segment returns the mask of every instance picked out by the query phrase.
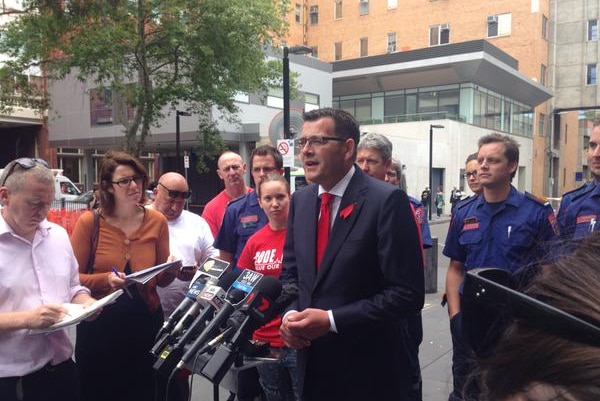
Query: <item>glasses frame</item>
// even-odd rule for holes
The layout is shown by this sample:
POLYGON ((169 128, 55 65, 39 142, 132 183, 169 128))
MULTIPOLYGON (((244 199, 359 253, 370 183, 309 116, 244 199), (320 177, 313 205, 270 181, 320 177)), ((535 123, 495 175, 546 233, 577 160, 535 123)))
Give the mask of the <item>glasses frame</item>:
POLYGON ((131 177, 124 177, 117 181, 110 181, 111 183, 120 186, 118 187, 126 188, 130 186, 132 182, 136 181, 140 181, 140 184, 135 184, 139 185, 143 182, 144 178, 143 177, 138 175, 135 175, 131 177), (127 181, 127 183, 124 182, 127 181))
POLYGON ((19 165, 23 170, 28 170, 34 167, 38 164, 46 168, 50 169, 48 162, 43 159, 35 158, 19 158, 14 160, 12 165, 10 166, 8 171, 4 177, 0 186, 4 186, 9 176, 13 174, 17 165, 19 165))
POLYGON ((474 176, 472 177, 477 178, 478 174, 477 172, 467 172, 469 173, 465 173, 464 172, 463 177, 468 179, 469 178, 471 177, 469 176, 474 176))
POLYGON ((189 190, 186 192, 174 190, 172 190, 167 187, 163 184, 159 182, 158 185, 159 185, 164 188, 167 192, 168 198, 172 200, 176 200, 176 199, 180 198, 184 200, 188 200, 191 196, 193 191, 189 190))
POLYGON ((308 137, 302 137, 294 139, 294 147, 299 150, 303 149, 308 143, 311 146, 321 146, 326 144, 330 141, 345 142, 348 138, 335 137, 331 136, 310 136, 308 137))

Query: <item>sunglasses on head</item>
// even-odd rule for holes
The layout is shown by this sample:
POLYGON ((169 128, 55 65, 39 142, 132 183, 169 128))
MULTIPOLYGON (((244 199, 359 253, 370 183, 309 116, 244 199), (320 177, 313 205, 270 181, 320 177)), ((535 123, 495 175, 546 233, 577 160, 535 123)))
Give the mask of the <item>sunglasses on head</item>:
POLYGON ((172 190, 167 187, 163 184, 159 182, 158 185, 162 186, 167 192, 169 198, 174 200, 178 198, 186 199, 190 198, 191 194, 191 191, 180 191, 172 190))
POLYGON ((37 158, 21 158, 14 160, 6 173, 3 178, 1 186, 4 186, 6 182, 10 175, 14 172, 17 165, 23 169, 26 170, 33 168, 35 165, 39 164, 46 168, 49 168, 49 164, 45 160, 37 158))

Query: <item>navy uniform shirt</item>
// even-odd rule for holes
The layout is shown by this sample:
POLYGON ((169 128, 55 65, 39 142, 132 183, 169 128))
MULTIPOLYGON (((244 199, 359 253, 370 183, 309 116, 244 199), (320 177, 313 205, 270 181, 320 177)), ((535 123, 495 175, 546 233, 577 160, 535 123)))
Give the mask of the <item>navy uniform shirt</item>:
POLYGON ((524 194, 512 187, 507 200, 495 204, 487 203, 483 196, 473 197, 457 205, 452 218, 443 254, 450 258, 464 263, 465 271, 479 267, 497 267, 506 269, 514 273, 531 263, 541 261, 544 255, 543 242, 555 240, 558 234, 558 227, 551 205, 543 203, 530 194, 524 194))
POLYGON ((597 222, 600 217, 600 186, 590 182, 578 188, 563 195, 557 217, 561 234, 565 238, 569 240, 580 240, 595 231, 600 231, 600 223, 597 222))
POLYGON ((233 256, 232 266, 236 267, 240 255, 249 237, 268 223, 268 219, 264 212, 259 205, 256 191, 252 192, 234 200, 229 203, 223 218, 223 221, 214 244, 215 248, 231 253, 233 256))
POLYGON ((425 213, 425 209, 422 203, 412 196, 408 196, 410 202, 413 207, 415 213, 415 217, 420 228, 423 248, 432 248, 432 242, 429 224, 425 213))

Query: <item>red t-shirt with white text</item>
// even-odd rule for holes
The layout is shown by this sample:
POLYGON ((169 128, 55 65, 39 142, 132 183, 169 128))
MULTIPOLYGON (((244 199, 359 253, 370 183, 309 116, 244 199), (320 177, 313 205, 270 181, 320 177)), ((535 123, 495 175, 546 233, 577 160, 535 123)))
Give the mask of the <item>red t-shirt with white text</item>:
MULTIPOLYGON (((256 271, 264 275, 279 277, 282 268, 283 250, 285 240, 286 230, 275 231, 267 224, 248 239, 238 261, 238 267, 256 271)), ((277 317, 254 332, 253 339, 268 342, 274 347, 283 347, 284 343, 281 339, 279 330, 281 323, 281 316, 277 317)))

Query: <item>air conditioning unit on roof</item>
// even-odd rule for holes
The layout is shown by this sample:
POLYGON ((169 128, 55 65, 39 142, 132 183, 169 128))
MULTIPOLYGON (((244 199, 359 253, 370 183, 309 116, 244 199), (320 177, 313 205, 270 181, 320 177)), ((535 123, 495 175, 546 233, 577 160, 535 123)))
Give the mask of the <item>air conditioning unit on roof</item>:
POLYGON ((490 15, 492 16, 487 16, 487 23, 497 23, 498 21, 498 17, 495 15, 490 15))

